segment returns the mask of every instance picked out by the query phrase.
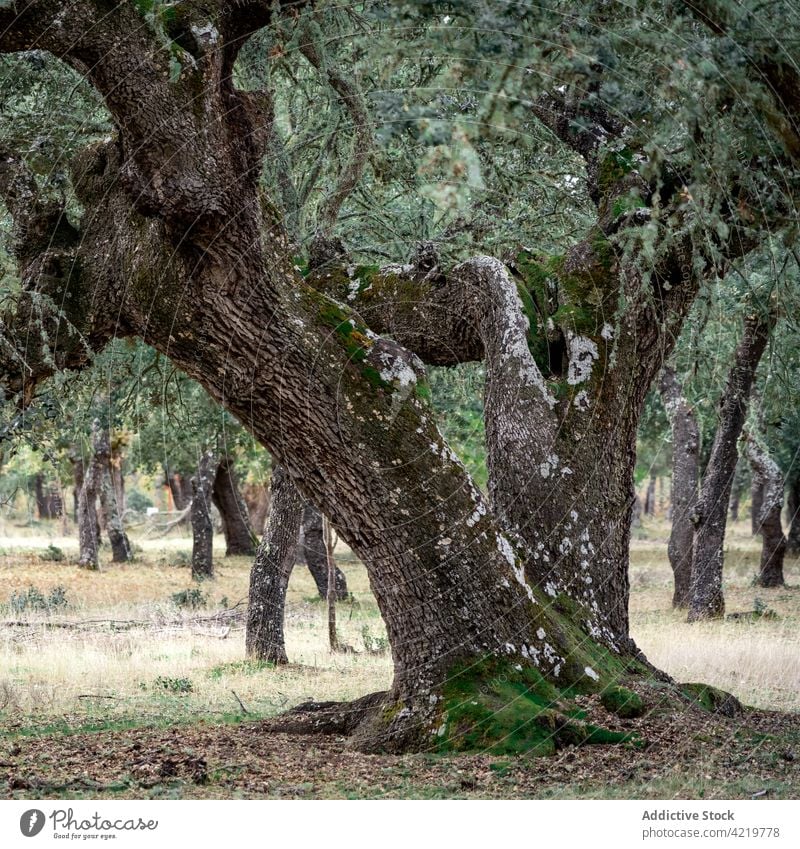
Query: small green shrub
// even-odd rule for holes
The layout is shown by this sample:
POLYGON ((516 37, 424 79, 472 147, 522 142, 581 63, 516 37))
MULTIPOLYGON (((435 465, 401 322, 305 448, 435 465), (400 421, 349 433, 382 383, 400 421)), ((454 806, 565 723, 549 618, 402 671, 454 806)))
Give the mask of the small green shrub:
POLYGON ((8 608, 16 613, 28 611, 50 612, 64 608, 68 605, 65 588, 61 585, 54 587, 47 596, 38 587, 31 586, 24 592, 15 592, 9 597, 8 608))
POLYGON ((209 597, 198 588, 190 588, 178 592, 171 595, 172 602, 179 608, 192 609, 199 609, 207 606, 209 602, 209 597))
POLYGON ((361 634, 364 647, 367 652, 371 654, 385 654, 389 649, 389 642, 387 637, 378 635, 372 635, 369 625, 365 624, 361 630, 361 634))
POLYGON ((155 679, 154 684, 157 688, 165 690, 174 693, 188 693, 193 692, 193 684, 191 680, 186 678, 176 678, 160 676, 155 679))
POLYGON ((148 496, 137 489, 133 489, 126 493, 126 502, 129 509, 137 513, 145 513, 147 509, 154 506, 153 500, 148 496))
POLYGON ((62 549, 51 544, 39 554, 40 560, 48 562, 60 562, 65 560, 65 555, 62 549))

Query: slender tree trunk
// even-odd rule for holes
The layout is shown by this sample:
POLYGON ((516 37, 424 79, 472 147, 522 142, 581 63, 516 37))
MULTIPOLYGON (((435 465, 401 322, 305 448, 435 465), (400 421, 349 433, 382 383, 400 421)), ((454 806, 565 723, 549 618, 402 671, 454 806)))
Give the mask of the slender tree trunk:
POLYGON ((110 439, 109 432, 105 429, 99 428, 95 437, 94 454, 99 470, 99 488, 98 492, 103 523, 107 531, 112 550, 112 562, 126 562, 132 559, 132 552, 129 540, 125 532, 116 490, 113 483, 112 475, 110 439))
POLYGON ((644 514, 650 516, 655 515, 656 476, 651 476, 649 480, 645 495, 644 508, 644 514))
MULTIPOLYGON (((317 587, 320 597, 324 599, 328 598, 328 561, 323 526, 323 518, 319 511, 310 503, 306 503, 303 512, 301 533, 303 557, 317 587)), ((346 600, 349 595, 345 575, 334 562, 336 598, 341 601, 346 600)))
POLYGON ((79 523, 79 509, 80 495, 84 480, 85 473, 83 460, 76 446, 69 451, 69 457, 72 464, 73 472, 73 520, 77 526, 79 523))
POLYGON ((688 622, 723 617, 725 608, 722 585, 723 563, 723 549, 729 501, 738 455, 737 443, 744 425, 752 385, 759 362, 767 344, 772 323, 771 317, 759 315, 746 318, 743 338, 737 348, 720 405, 719 422, 695 513, 695 529, 691 597, 688 622))
POLYGON ((214 459, 213 452, 205 451, 200 458, 196 475, 192 479, 191 523, 193 538, 191 569, 193 580, 201 580, 213 578, 213 526, 211 516, 211 493, 214 471, 214 459))
POLYGON ((251 557, 255 552, 254 537, 246 505, 240 491, 233 461, 228 455, 223 455, 218 464, 212 487, 212 499, 221 516, 226 545, 226 556, 242 555, 251 557))
POLYGON ((92 426, 92 432, 93 454, 86 470, 80 491, 78 509, 79 567, 94 571, 99 569, 98 551, 99 547, 99 526, 96 505, 98 493, 101 483, 103 470, 102 463, 97 451, 97 444, 100 437, 100 429, 99 422, 95 420, 92 426))
POLYGON ((109 467, 114 496, 116 503, 116 508, 121 519, 123 519, 126 509, 125 476, 123 472, 123 448, 125 444, 118 435, 111 443, 111 451, 109 467))
POLYGON ((751 532, 753 536, 757 536, 761 530, 760 524, 761 524, 762 509, 764 494, 763 482, 754 478, 751 484, 751 532))
POLYGON ((673 458, 671 492, 672 526, 668 546, 668 554, 674 577, 673 608, 685 608, 689 606, 692 568, 694 531, 693 516, 697 500, 698 476, 699 431, 694 411, 686 401, 674 369, 667 367, 662 374, 660 389, 666 412, 671 424, 673 458))
POLYGON ((288 663, 284 635, 284 615, 286 594, 295 559, 304 500, 281 465, 274 465, 270 488, 270 512, 268 522, 257 550, 250 578, 249 603, 246 636, 246 650, 248 657, 278 664, 288 663))
POLYGON ((789 531, 787 541, 787 553, 791 556, 797 556, 800 552, 800 476, 795 476, 790 480, 788 490, 788 513, 789 531))
POLYGON ((336 605, 337 601, 336 582, 336 566, 334 554, 335 543, 333 530, 329 521, 323 517, 323 528, 327 566, 327 612, 329 647, 332 652, 339 652, 341 648, 338 636, 336 618, 336 605))
POLYGON ((747 441, 747 454, 751 464, 754 478, 761 482, 763 495, 759 524, 762 538, 762 548, 759 572, 756 578, 756 585, 763 587, 778 587, 784 585, 783 563, 787 544, 781 524, 781 514, 783 505, 784 485, 783 476, 777 464, 757 438, 751 435, 747 441))

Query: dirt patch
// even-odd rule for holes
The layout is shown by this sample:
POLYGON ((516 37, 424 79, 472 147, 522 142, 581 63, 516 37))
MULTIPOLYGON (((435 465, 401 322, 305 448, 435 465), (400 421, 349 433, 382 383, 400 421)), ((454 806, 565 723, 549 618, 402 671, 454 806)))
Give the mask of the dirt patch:
POLYGON ((443 757, 429 754, 399 756, 365 755, 351 750, 345 737, 285 732, 279 720, 222 725, 203 724, 35 737, 6 737, 0 744, 0 795, 9 798, 638 798, 796 798, 800 789, 800 715, 751 711, 737 718, 726 718, 688 707, 684 710, 656 706, 645 717, 622 720, 605 711, 597 697, 587 698, 586 709, 608 726, 640 733, 644 745, 568 747, 549 758, 504 758, 479 754, 443 757))

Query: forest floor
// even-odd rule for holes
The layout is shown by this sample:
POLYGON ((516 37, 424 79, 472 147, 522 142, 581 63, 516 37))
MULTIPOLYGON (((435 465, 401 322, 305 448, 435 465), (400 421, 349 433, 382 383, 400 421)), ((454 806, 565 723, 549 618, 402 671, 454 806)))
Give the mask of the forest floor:
POLYGON ((670 572, 666 557, 667 525, 654 520, 638 530, 632 548, 632 634, 653 663, 680 681, 708 683, 731 692, 753 709, 734 719, 657 703, 642 719, 619 720, 606 713, 594 696, 584 706, 596 723, 639 733, 647 745, 569 747, 548 758, 426 754, 403 756, 365 755, 352 751, 340 737, 287 734, 276 717, 304 700, 345 700, 387 687, 392 673, 383 627, 362 566, 343 549, 339 556, 353 599, 338 606, 339 634, 354 652, 332 655, 327 648, 326 615, 307 570, 299 566, 292 578, 287 609, 287 647, 292 664, 278 669, 243 661, 243 610, 247 592, 249 558, 218 558, 216 580, 200 586, 196 609, 173 597, 192 588, 187 564, 191 540, 180 535, 158 540, 136 539, 137 560, 125 565, 104 564, 100 573, 87 573, 74 566, 75 542, 45 524, 24 528, 0 526, 0 796, 15 798, 253 798, 797 798, 800 794, 800 561, 787 560, 787 588, 766 591, 751 586, 759 551, 743 523, 731 529, 726 560, 727 612, 761 614, 690 626, 670 608, 670 572), (64 551, 66 560, 48 560, 57 553, 49 545, 64 551))

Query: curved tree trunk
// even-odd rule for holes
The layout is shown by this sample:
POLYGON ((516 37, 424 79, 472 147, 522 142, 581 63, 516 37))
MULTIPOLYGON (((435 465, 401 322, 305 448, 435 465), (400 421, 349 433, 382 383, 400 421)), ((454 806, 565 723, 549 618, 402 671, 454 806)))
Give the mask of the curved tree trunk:
POLYGON ((789 481, 788 492, 788 511, 789 531, 787 539, 787 552, 792 556, 797 556, 800 552, 800 476, 796 476, 789 481))
MULTIPOLYGON (((315 582, 320 598, 327 599, 328 593, 328 565, 323 525, 323 518, 320 512, 310 503, 306 503, 303 509, 301 534, 303 558, 315 582)), ((344 573, 334 563, 336 599, 341 601, 347 600, 349 594, 344 573)))
POLYGON ((730 494, 738 456, 737 443, 744 425, 753 381, 757 368, 767 344, 772 323, 772 317, 759 314, 746 318, 743 338, 736 350, 734 359, 720 403, 719 421, 706 471, 703 478, 695 516, 694 552, 690 606, 688 618, 690 622, 712 618, 721 618, 724 614, 724 598, 722 586, 723 562, 723 547, 730 494))
POLYGON ((686 401, 674 369, 667 367, 662 374, 660 390, 672 431, 672 453, 671 511, 672 525, 668 546, 668 554, 674 577, 673 608, 685 608, 689 606, 692 568, 694 531, 693 516, 697 499, 698 475, 699 432, 694 410, 686 401))
POLYGON ((246 651, 249 658, 280 664, 288 663, 284 637, 284 620, 285 602, 289 581, 294 565, 304 501, 292 481, 281 466, 274 464, 270 487, 270 513, 267 525, 257 550, 250 577, 248 616, 246 634, 246 651))
POLYGON ((787 544, 781 524, 781 514, 783 505, 784 485, 783 476, 777 464, 769 455, 765 447, 751 435, 747 441, 747 455, 752 466, 754 479, 758 479, 762 487, 763 495, 759 523, 762 540, 762 548, 759 572, 756 577, 756 585, 763 587, 778 587, 784 585, 783 563, 787 544))
POLYGON ((219 460, 212 488, 212 499, 221 516, 226 545, 226 556, 242 555, 251 557, 255 552, 254 537, 246 505, 240 491, 233 460, 226 454, 219 460))
POLYGON ((214 456, 212 451, 205 451, 200 458, 196 475, 192 479, 191 521, 193 540, 191 567, 192 578, 197 581, 213 578, 213 526, 211 516, 211 493, 214 471, 214 456))
POLYGON ((132 552, 129 540, 125 532, 118 500, 111 473, 111 452, 109 431, 103 428, 99 428, 95 438, 94 452, 99 468, 99 498, 103 524, 106 529, 112 549, 112 562, 126 562, 132 559, 132 552))
MULTIPOLYGON (((564 254, 535 269, 532 255, 519 259, 515 278, 497 258, 477 256, 444 275, 429 264, 389 272, 402 297, 381 299, 379 280, 352 279, 345 268, 326 271, 317 283, 341 283, 340 301, 331 300, 298 274, 287 234, 259 191, 270 124, 269 99, 235 89, 232 69, 245 36, 281 4, 247 4, 252 14, 230 14, 231 4, 186 4, 184 29, 192 60, 175 79, 169 57, 133 4, 103 5, 77 0, 66 13, 57 0, 39 0, 22 11, 0 9, 0 47, 5 50, 48 50, 85 74, 101 95, 118 132, 109 143, 94 145, 75 158, 72 181, 84 214, 79 232, 59 210, 30 203, 36 188, 0 180, 20 234, 33 230, 20 225, 37 214, 38 234, 60 227, 58 240, 40 237, 27 253, 19 251, 22 292, 12 323, 26 330, 44 284, 79 332, 63 333, 65 316, 46 310, 39 320, 43 335, 60 343, 0 360, 0 378, 10 391, 30 398, 31 387, 57 368, 85 366, 88 345, 98 349, 119 332, 141 336, 201 384, 279 458, 301 493, 320 507, 365 564, 393 652, 394 678, 384 706, 361 729, 364 746, 400 750, 463 737, 458 712, 463 700, 446 698, 455 677, 474 682, 488 712, 511 686, 553 694, 602 688, 627 669, 636 650, 628 635, 628 558, 636 427, 647 390, 674 342, 698 284, 691 228, 665 243, 647 277, 607 239, 623 223, 614 200, 635 190, 651 199, 651 188, 634 169, 607 168, 598 182, 598 140, 608 138, 613 121, 581 136, 579 154, 588 157, 587 188, 597 207, 596 225, 564 254), (485 359, 487 376, 485 406, 491 507, 440 435, 419 356, 433 363, 485 359), (376 335, 346 302, 359 293, 385 311, 405 311, 385 338, 376 335), (562 298, 578 309, 563 319, 562 298)), ((193 518, 204 519, 210 555, 209 481, 201 465, 194 483, 193 518)), ((667 209, 656 198, 662 220, 686 221, 679 205, 667 209)), ((0 179, 20 163, 1 157, 0 179)), ((562 109, 556 132, 575 125, 562 109)))

